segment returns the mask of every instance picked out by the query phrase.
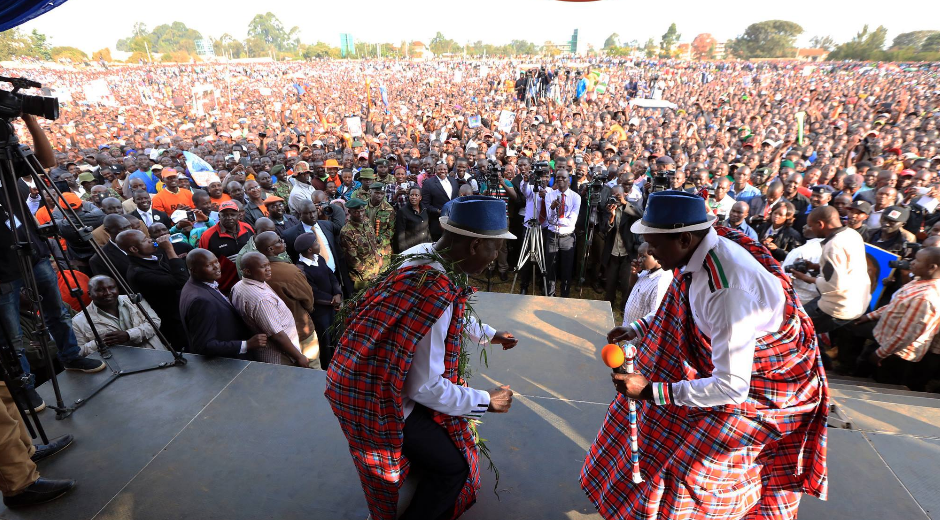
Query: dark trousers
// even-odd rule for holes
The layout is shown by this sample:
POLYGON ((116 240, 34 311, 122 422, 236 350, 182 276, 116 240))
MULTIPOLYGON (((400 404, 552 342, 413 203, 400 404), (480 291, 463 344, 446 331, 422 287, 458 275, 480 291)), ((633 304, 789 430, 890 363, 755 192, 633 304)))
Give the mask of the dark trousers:
MULTIPOLYGON (((861 377, 872 377, 876 382, 886 384, 903 385, 915 391, 925 391, 928 383, 940 373, 940 355, 929 352, 919 361, 915 362, 905 360, 895 355, 891 355, 881 361, 880 366, 873 366, 869 361, 869 357, 879 346, 877 341, 873 341, 855 358, 853 375, 861 377)), ((858 340, 874 340, 873 331, 878 321, 873 321, 851 327, 851 334, 858 340)), ((840 344, 840 364, 842 364, 842 348, 840 344)), ((848 351, 847 357, 858 349, 848 351)))
POLYGON ((546 254, 546 267, 548 282, 548 296, 556 296, 556 284, 561 297, 569 297, 575 256, 575 234, 559 235, 546 229, 544 233, 546 254))
MULTIPOLYGON (((852 321, 836 319, 822 311, 818 305, 819 299, 818 297, 803 305, 805 313, 811 318, 814 326, 816 334, 829 333, 850 323, 852 321)), ((832 369, 832 362, 828 353, 824 349, 820 348, 820 353, 825 369, 832 369)))
POLYGON ((324 305, 315 305, 314 310, 311 316, 317 335, 320 352, 320 361, 322 370, 327 370, 334 351, 334 349, 329 330, 333 320, 335 312, 332 307, 324 305))
POLYGON ((625 302, 630 292, 631 280, 631 273, 630 273, 632 258, 629 256, 616 256, 611 253, 605 265, 605 271, 607 274, 605 285, 605 299, 610 302, 615 312, 618 308, 622 310, 625 302), (623 300, 618 307, 617 294, 618 288, 621 291, 623 300))
POLYGON ((469 474, 468 464, 443 427, 433 421, 430 410, 417 403, 404 423, 402 452, 409 460, 413 469, 419 468, 426 475, 420 481, 410 504, 399 520, 448 520, 469 474))

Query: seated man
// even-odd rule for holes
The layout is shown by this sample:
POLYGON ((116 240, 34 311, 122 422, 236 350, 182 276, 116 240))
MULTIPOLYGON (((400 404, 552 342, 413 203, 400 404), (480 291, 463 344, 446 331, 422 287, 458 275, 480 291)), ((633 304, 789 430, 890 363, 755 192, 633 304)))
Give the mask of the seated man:
POLYGON ((243 319, 255 333, 265 334, 270 345, 257 349, 253 354, 254 359, 261 362, 286 365, 294 364, 305 368, 309 366, 309 361, 301 351, 300 340, 292 313, 287 306, 267 283, 271 276, 270 263, 266 256, 255 252, 246 254, 243 260, 243 271, 245 278, 235 284, 231 292, 231 302, 243 319))
POLYGON ((929 353, 928 349, 940 326, 940 247, 927 247, 919 250, 911 264, 911 272, 918 278, 906 284, 897 292, 888 304, 865 315, 854 322, 852 331, 858 336, 877 340, 877 347, 868 349, 857 362, 862 370, 874 368, 874 378, 881 383, 905 385, 916 391, 924 391, 927 382, 935 376, 940 366, 940 354, 929 353))
POLYGON ((268 337, 264 334, 253 335, 232 304, 218 289, 218 281, 221 277, 221 268, 218 260, 214 254, 204 249, 195 249, 186 256, 186 263, 190 273, 190 278, 181 291, 179 306, 179 313, 183 320, 183 327, 189 340, 191 353, 214 356, 247 359, 249 351, 265 347, 268 337))
MULTIPOLYGON (((71 320, 76 338, 84 356, 97 352, 98 348, 92 328, 92 324, 106 346, 122 345, 159 350, 167 350, 156 334, 156 329, 148 321, 143 312, 124 295, 119 295, 116 282, 108 276, 94 276, 89 282, 88 287, 92 303, 87 306, 88 315, 92 318, 90 324, 83 313, 79 313, 71 320)), ((157 327, 161 324, 160 318, 145 300, 141 300, 141 306, 157 327)))

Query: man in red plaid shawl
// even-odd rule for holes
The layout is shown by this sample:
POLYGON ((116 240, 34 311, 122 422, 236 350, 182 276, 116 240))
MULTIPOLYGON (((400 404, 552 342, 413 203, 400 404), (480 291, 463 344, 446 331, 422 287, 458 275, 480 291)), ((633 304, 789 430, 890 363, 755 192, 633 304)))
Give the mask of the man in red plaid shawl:
POLYGON ((651 253, 667 269, 680 269, 659 310, 642 319, 611 331, 607 340, 615 342, 642 336, 636 360, 636 374, 612 375, 618 394, 588 455, 581 476, 582 487, 604 518, 691 520, 708 519, 795 519, 802 492, 825 499, 827 490, 826 433, 828 390, 811 320, 803 312, 788 279, 766 249, 734 230, 712 227, 715 217, 707 214, 703 200, 694 195, 669 191, 651 194, 645 215, 631 229, 644 237, 651 253), (640 463, 644 482, 632 484, 627 397, 639 400, 638 417, 640 463))
POLYGON ((410 468, 419 467, 424 474, 402 520, 447 520, 458 517, 473 504, 480 485, 477 448, 467 420, 481 417, 486 411, 507 412, 511 406, 512 392, 507 385, 484 392, 462 385, 457 373, 463 334, 474 342, 491 341, 506 349, 514 347, 517 340, 507 332, 498 332, 466 314, 466 303, 474 288, 460 288, 451 276, 479 274, 495 259, 504 240, 515 238, 507 229, 505 202, 487 196, 455 198, 449 217, 441 217, 442 237, 436 244, 421 244, 403 253, 409 260, 366 291, 353 310, 328 370, 326 396, 346 435, 373 520, 395 520, 399 490, 410 468))

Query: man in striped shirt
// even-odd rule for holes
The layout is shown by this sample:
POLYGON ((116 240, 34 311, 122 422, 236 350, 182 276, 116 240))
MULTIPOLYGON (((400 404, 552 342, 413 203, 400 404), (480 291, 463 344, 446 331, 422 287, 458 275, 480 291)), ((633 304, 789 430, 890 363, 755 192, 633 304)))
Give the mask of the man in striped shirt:
POLYGON ((922 391, 936 371, 936 363, 923 363, 924 358, 933 338, 940 328, 940 246, 920 249, 911 263, 911 273, 919 279, 905 285, 895 294, 890 303, 856 320, 854 334, 875 339, 878 345, 876 349, 869 348, 863 355, 873 367, 876 381, 895 384, 904 384, 913 390, 922 391))
POLYGON ((268 363, 289 365, 293 363, 306 369, 309 365, 309 360, 301 353, 300 340, 292 313, 288 307, 267 283, 271 276, 270 262, 262 253, 252 252, 243 256, 242 263, 244 278, 232 288, 230 299, 232 304, 255 334, 267 334, 267 346, 254 351, 255 360, 268 363))

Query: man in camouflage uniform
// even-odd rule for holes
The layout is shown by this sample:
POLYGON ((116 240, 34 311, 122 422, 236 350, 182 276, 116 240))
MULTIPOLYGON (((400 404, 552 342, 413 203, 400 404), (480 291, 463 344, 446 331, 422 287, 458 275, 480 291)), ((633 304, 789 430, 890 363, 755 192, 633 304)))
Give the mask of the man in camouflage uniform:
POLYGON ((269 183, 270 189, 260 182, 259 183, 265 191, 269 191, 273 195, 281 198, 285 201, 288 201, 293 187, 287 179, 288 173, 283 165, 277 164, 272 167, 270 175, 277 178, 277 183, 269 183))
POLYGON ((378 241, 372 226, 365 217, 365 210, 366 202, 357 198, 352 198, 346 205, 350 218, 340 232, 340 241, 347 263, 348 269, 356 290, 364 288, 381 270, 383 263, 383 258, 379 251, 378 241))
POLYGON ((397 185, 394 177, 390 172, 390 165, 388 160, 379 158, 375 162, 375 168, 376 182, 382 183, 384 186, 384 192, 386 201, 390 204, 394 203, 394 198, 397 191, 397 185))
POLYGON ((372 228, 376 235, 380 253, 386 261, 390 259, 392 251, 391 245, 394 235, 394 228, 396 216, 394 208, 385 200, 386 189, 386 185, 380 182, 375 182, 370 185, 370 196, 369 201, 365 209, 365 216, 367 221, 371 224, 372 228))
POLYGON ((361 183, 361 187, 353 192, 349 199, 357 198, 363 201, 368 201, 370 197, 369 190, 370 186, 375 180, 375 174, 373 168, 361 168, 358 179, 361 183))

